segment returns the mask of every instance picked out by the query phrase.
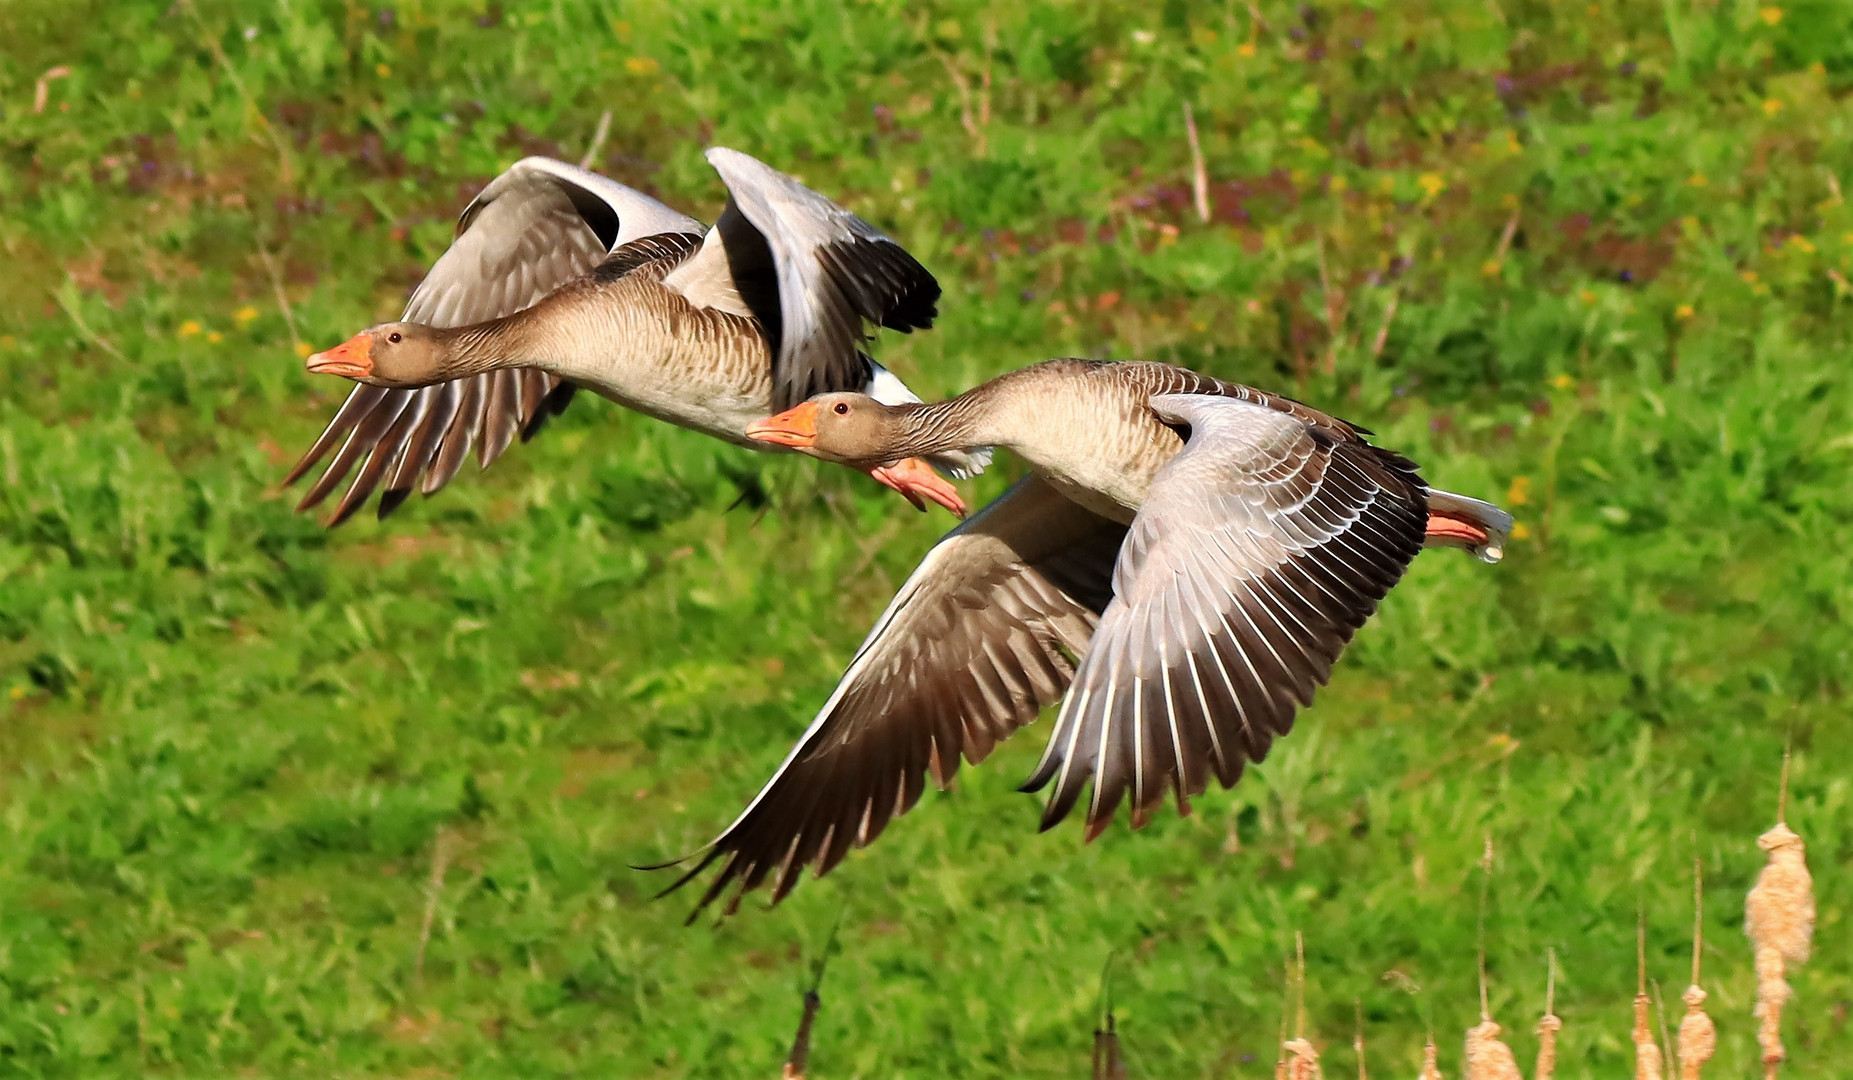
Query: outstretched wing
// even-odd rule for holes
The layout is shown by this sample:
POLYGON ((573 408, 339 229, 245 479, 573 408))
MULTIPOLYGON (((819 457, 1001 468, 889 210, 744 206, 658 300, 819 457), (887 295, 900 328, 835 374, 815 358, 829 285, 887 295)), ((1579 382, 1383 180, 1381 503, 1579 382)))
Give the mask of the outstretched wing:
POLYGON ((735 882, 739 887, 725 909, 734 912, 744 894, 772 879, 774 903, 795 887, 806 865, 821 877, 855 847, 865 846, 918 800, 928 774, 943 788, 957 771, 961 756, 973 763, 1059 698, 1074 673, 1068 654, 1082 654, 1108 596, 1113 562, 1127 528, 1083 509, 1032 476, 943 537, 904 584, 855 656, 839 685, 770 781, 672 889, 721 863, 691 919, 735 882))
POLYGON ((1132 526, 1114 578, 1114 592, 1059 715, 1047 748, 1025 791, 1055 784, 1042 820, 1045 830, 1066 817, 1091 778, 1086 831, 1090 839, 1105 828, 1129 789, 1135 828, 1143 824, 1171 787, 1184 813, 1190 796, 1204 792, 1211 770, 1226 787, 1235 783, 1247 761, 1259 761, 1327 678, 1340 652, 1423 546, 1427 514, 1419 480, 1406 460, 1267 406, 1209 395, 1159 395, 1150 402, 1162 419, 1191 429, 1185 448, 1160 470, 1132 526))
MULTIPOLYGON (((627 186, 559 160, 524 158, 491 182, 460 216, 456 238, 411 296, 402 320, 441 327, 470 325, 518 312, 615 255, 629 253, 640 263, 661 254, 685 255, 700 237, 700 223, 627 186)), ((383 519, 419 485, 428 496, 450 481, 474 443, 482 468, 497 459, 519 433, 524 441, 567 405, 576 389, 534 368, 501 370, 415 389, 389 389, 359 384, 284 482, 292 484, 340 443, 339 451, 297 507, 304 510, 321 502, 359 461, 361 470, 337 506, 331 525, 345 520, 384 482, 378 513, 383 519)))
POLYGON ((713 306, 757 316, 774 351, 772 409, 780 412, 819 393, 863 390, 870 380, 869 360, 863 350, 872 325, 908 332, 932 326, 941 289, 935 278, 898 244, 860 218, 780 172, 739 151, 715 147, 706 155, 729 189, 729 203, 698 254, 664 279, 699 306, 713 306))

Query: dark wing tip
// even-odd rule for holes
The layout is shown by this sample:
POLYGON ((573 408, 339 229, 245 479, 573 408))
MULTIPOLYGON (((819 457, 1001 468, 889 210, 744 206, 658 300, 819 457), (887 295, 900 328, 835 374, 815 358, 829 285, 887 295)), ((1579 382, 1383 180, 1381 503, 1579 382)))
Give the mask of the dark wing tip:
POLYGON ((860 314, 871 322, 902 332, 930 328, 937 316, 937 303, 942 290, 935 277, 901 246, 885 239, 859 239, 820 246, 817 256, 853 299, 860 314))
POLYGON ((280 486, 287 487, 293 485, 305 475, 326 454, 326 448, 319 443, 307 450, 283 478, 280 486))
POLYGON ((377 509, 377 520, 384 520, 409 498, 413 491, 409 487, 384 490, 380 496, 377 509))
POLYGON ((552 417, 561 415, 569 405, 578 389, 577 384, 562 381, 552 388, 541 401, 523 427, 519 437, 523 443, 530 441, 552 417))
POLYGON ((370 489, 358 497, 354 497, 356 489, 351 489, 347 496, 338 504, 334 513, 326 523, 326 528, 333 529, 343 524, 354 516, 366 502, 366 495, 370 493, 370 489))

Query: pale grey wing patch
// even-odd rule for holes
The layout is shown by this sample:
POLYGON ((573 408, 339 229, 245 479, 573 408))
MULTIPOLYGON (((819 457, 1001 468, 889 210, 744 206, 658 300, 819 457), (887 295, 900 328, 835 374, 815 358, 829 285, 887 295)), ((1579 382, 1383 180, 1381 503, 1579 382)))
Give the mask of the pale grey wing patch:
POLYGON ((745 318, 759 318, 763 327, 768 316, 776 320, 776 306, 768 313, 756 312, 743 295, 736 283, 723 232, 723 226, 732 210, 731 206, 723 215, 723 221, 709 230, 694 253, 663 278, 663 286, 682 295, 692 307, 715 310, 745 318))
POLYGON ((796 886, 805 867, 821 877, 853 849, 874 841, 892 819, 915 805, 929 777, 943 788, 964 760, 977 764, 1001 741, 1059 699, 1074 674, 1068 653, 1082 651, 1110 594, 1111 567, 1126 528, 1068 502, 1040 479, 1026 479, 942 539, 909 578, 862 645, 836 689, 770 781, 667 893, 719 864, 691 918, 735 886, 725 908, 731 914, 746 893, 769 883, 775 903, 796 886))
POLYGON ((782 173, 738 151, 715 146, 706 155, 729 189, 730 203, 719 224, 737 291, 764 326, 774 353, 774 410, 784 410, 818 393, 862 389, 871 372, 865 350, 872 327, 882 326, 906 332, 932 326, 941 289, 935 278, 905 250, 867 222, 782 173))
POLYGON ((1427 511, 1418 481, 1364 442, 1335 441, 1288 414, 1228 397, 1162 394, 1151 402, 1162 417, 1191 428, 1186 447, 1160 470, 1128 534, 1114 578, 1115 590, 1059 713, 1048 747, 1024 790, 1052 787, 1042 820, 1045 830, 1067 817, 1091 783, 1086 815, 1086 837, 1099 835, 1130 795, 1134 828, 1143 825, 1170 790, 1182 813, 1214 774, 1225 786, 1235 783, 1247 761, 1259 761, 1325 681, 1343 649, 1424 544, 1427 511))
MULTIPOLYGON (((409 298, 402 320, 440 327, 471 325, 522 311, 567 283, 631 252, 630 268, 656 257, 681 257, 701 228, 698 222, 633 189, 573 165, 544 158, 526 158, 495 178, 460 215, 456 237, 409 298)), ((302 510, 320 503, 359 461, 359 470, 328 522, 337 525, 357 511, 383 482, 378 514, 383 519, 417 488, 430 496, 453 477, 473 443, 485 469, 519 436, 524 442, 569 404, 575 389, 536 369, 494 372, 409 391, 358 386, 284 482, 293 483, 339 443, 343 447, 299 505, 302 510)))

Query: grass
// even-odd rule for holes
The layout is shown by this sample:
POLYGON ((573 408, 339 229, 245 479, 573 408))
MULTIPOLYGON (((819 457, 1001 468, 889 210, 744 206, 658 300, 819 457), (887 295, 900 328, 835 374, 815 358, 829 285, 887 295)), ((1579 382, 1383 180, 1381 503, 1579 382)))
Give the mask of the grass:
MULTIPOLYGON (((1485 925, 1494 1012, 1521 1033, 1542 1001, 1547 946, 1559 950, 1560 1077, 1625 1071, 1637 908, 1647 910, 1650 974, 1675 989, 1688 968, 1690 861, 1703 860, 1717 1076, 1757 1067, 1740 899, 1759 868, 1784 739, 1797 747, 1788 819, 1808 841, 1821 909, 1815 962, 1795 975, 1786 1076, 1828 1077, 1853 1056, 1848 672, 1853 656, 1853 390, 1849 390, 1853 19, 1826 0, 1761 7, 1738 0, 1028 5, 1004 11, 972 2, 525 4, 9 0, 0 19, 0 1019, 0 1075, 774 1075, 815 956, 841 915, 811 1057, 815 1076, 1076 1076, 1086 1065, 1101 964, 1116 952, 1115 1003, 1132 1076, 1263 1076, 1272 1065, 1293 930, 1306 931, 1310 1023, 1339 1071, 1360 998, 1377 1071, 1412 1074, 1427 1029, 1458 1068, 1458 1034, 1476 1019, 1477 863, 1489 835, 1499 855, 1485 925), (664 880, 626 867, 691 850, 731 819, 800 732, 882 604, 948 519, 916 515, 848 471, 739 451, 587 399, 501 463, 395 515, 325 533, 275 482, 346 388, 303 372, 297 355, 396 312, 475 186, 524 152, 578 157, 609 108, 603 169, 710 219, 724 197, 698 150, 722 142, 789 168, 902 239, 947 286, 937 330, 881 342, 880 357, 928 396, 1055 354, 1165 359, 1294 394, 1367 424, 1447 488, 1503 499, 1525 526, 1501 567, 1425 555, 1353 646, 1316 708, 1236 790, 1084 848, 1074 827, 1036 835, 1036 801, 1015 793, 1043 738, 1032 730, 778 909, 682 928, 690 896, 650 901, 664 880), (1200 124, 1213 220, 1192 211, 1184 102, 1200 124)), ((988 498, 1014 463, 971 486, 988 498)))

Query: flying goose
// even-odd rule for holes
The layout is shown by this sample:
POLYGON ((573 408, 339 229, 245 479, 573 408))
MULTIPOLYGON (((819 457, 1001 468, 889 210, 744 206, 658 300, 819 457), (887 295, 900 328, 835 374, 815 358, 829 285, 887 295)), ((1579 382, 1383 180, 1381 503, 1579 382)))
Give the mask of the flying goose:
POLYGON ((1025 459, 1032 473, 936 543, 875 624, 836 689, 769 782, 670 890, 720 863, 692 918, 735 883, 726 911, 769 880, 774 904, 792 890, 807 865, 819 877, 917 802, 928 776, 944 788, 964 758, 975 764, 1045 707, 1062 702, 1046 749, 1024 791, 1054 786, 1041 818, 1044 830, 1064 819, 1090 782, 1085 837, 1097 837, 1129 795, 1133 828, 1141 827, 1171 791, 1182 813, 1212 775, 1227 788, 1287 730, 1352 637, 1424 545, 1461 546, 1488 563, 1499 560, 1512 518, 1494 505, 1427 487, 1410 460, 1364 441, 1367 431, 1288 399, 1165 364, 1055 360, 1007 374, 945 402, 893 406, 856 393, 825 394, 747 428, 751 437, 852 464, 976 445, 1007 447, 1025 459))
MULTIPOLYGON (((539 157, 524 158, 492 181, 462 213, 454 241, 412 295, 401 321, 376 326, 306 360, 309 371, 344 376, 360 383, 285 480, 292 484, 339 444, 339 450, 297 508, 319 504, 359 461, 359 474, 337 505, 331 525, 347 519, 383 483, 378 514, 384 518, 418 486, 429 496, 453 477, 474 442, 484 468, 504 451, 518 432, 525 441, 582 386, 640 412, 756 450, 773 448, 744 434, 749 422, 822 392, 857 389, 891 405, 920 400, 864 352, 869 323, 907 332, 933 324, 940 288, 933 276, 897 244, 860 218, 746 154, 716 146, 705 155, 729 189, 728 206, 711 229, 633 189, 574 165, 539 157)), ((964 515, 958 492, 922 461, 870 462, 858 466, 924 509, 923 497, 964 515)), ((989 462, 988 451, 959 449, 933 456, 932 463, 956 478, 976 474, 989 462)))

